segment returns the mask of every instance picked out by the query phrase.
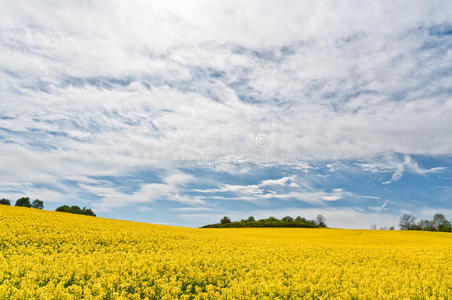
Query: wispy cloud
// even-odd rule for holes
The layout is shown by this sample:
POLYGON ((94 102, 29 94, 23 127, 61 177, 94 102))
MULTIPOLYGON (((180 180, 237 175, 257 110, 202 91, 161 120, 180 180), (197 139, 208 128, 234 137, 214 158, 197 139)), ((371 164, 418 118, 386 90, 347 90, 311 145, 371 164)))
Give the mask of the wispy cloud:
POLYGON ((355 163, 359 166, 364 170, 369 171, 373 173, 393 173, 390 180, 383 182, 383 184, 389 184, 393 182, 398 181, 402 178, 404 173, 408 172, 420 175, 426 175, 432 173, 436 173, 447 169, 447 167, 436 167, 425 169, 420 167, 416 161, 409 155, 405 155, 401 158, 397 156, 391 155, 387 155, 375 161, 371 161, 362 163, 355 163))
POLYGON ((170 174, 163 178, 163 183, 144 183, 135 191, 131 193, 125 193, 119 190, 118 187, 110 183, 103 184, 100 182, 97 184, 79 184, 84 190, 93 194, 100 198, 101 200, 93 203, 94 207, 100 210, 107 211, 113 208, 128 206, 135 204, 149 204, 159 199, 164 198, 167 200, 187 204, 204 204, 204 200, 196 199, 196 197, 188 197, 180 194, 185 184, 192 180, 191 176, 179 172, 174 174, 170 174))
MULTIPOLYGON (((278 179, 266 179, 256 184, 248 185, 238 185, 222 184, 220 187, 212 189, 194 189, 193 191, 202 194, 206 193, 213 194, 215 199, 241 201, 249 201, 255 203, 266 204, 270 199, 295 200, 310 203, 320 204, 326 202, 339 200, 346 196, 353 196, 353 194, 345 191, 341 188, 335 188, 330 191, 319 190, 307 182, 303 182, 293 174, 292 176, 283 177, 278 179)), ((206 199, 213 196, 204 196, 206 199)))

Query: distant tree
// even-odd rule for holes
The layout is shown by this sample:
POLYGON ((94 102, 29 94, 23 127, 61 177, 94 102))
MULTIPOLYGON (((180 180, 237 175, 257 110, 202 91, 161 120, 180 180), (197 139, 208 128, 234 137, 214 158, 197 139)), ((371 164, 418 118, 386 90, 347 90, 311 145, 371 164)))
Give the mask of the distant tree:
POLYGON ((255 222, 255 218, 252 216, 251 215, 248 219, 249 222, 255 222))
POLYGON ((423 219, 425 220, 423 220, 419 221, 417 225, 420 230, 435 230, 435 226, 434 228, 432 221, 423 219))
POLYGON ((18 199, 15 204, 15 206, 24 207, 31 207, 30 201, 28 197, 23 197, 19 199, 18 199))
POLYGON ((326 227, 326 219, 323 215, 319 214, 316 218, 316 224, 320 227, 326 227))
POLYGON ((446 221, 447 221, 446 217, 442 214, 440 213, 438 213, 434 215, 432 220, 432 224, 435 228, 436 227, 445 222, 446 221))
POLYGON ((295 220, 293 218, 289 216, 284 216, 286 217, 282 218, 282 221, 288 222, 292 222, 295 220))
POLYGON ((445 221, 445 222, 439 225, 438 228, 439 231, 448 232, 452 232, 452 225, 450 221, 446 220, 445 221))
POLYGON ((400 219, 399 225, 402 231, 403 230, 412 230, 416 228, 416 222, 415 224, 416 218, 416 217, 410 214, 404 214, 400 219))
POLYGON ((376 230, 377 229, 377 225, 375 224, 371 224, 370 227, 371 230, 376 230))
POLYGON ((56 211, 61 212, 65 212, 69 213, 85 215, 92 216, 96 216, 96 214, 90 209, 85 207, 84 206, 82 210, 81 208, 77 206, 72 206, 64 205, 57 208, 56 211))
POLYGON ((2 198, 4 199, 0 199, 0 205, 11 205, 11 203, 9 199, 2 198))
POLYGON ((231 223, 231 219, 229 217, 225 216, 221 219, 220 223, 223 224, 231 223))
POLYGON ((389 229, 390 230, 395 230, 395 227, 394 226, 390 226, 389 229))
POLYGON ((96 215, 91 209, 84 207, 83 206, 82 213, 84 215, 93 216, 97 216, 96 215))
POLYGON ((64 206, 61 206, 57 208, 56 207, 56 211, 63 212, 70 212, 71 208, 71 207, 67 205, 62 205, 64 206))
MULTIPOLYGON (((317 228, 319 227, 314 220, 308 220, 300 217, 298 218, 299 222, 294 222, 292 217, 288 216, 280 220, 279 220, 274 217, 270 217, 266 219, 261 219, 257 221, 252 217, 250 217, 246 220, 242 219, 241 221, 232 221, 227 217, 223 217, 220 221, 220 223, 202 226, 202 228, 229 228, 260 227, 272 227, 301 228, 317 228)), ((66 207, 65 209, 70 209, 70 207, 66 207)))
POLYGON ((31 207, 39 209, 43 209, 44 206, 43 201, 36 199, 31 203, 31 207))
POLYGON ((452 226, 450 221, 448 221, 444 215, 438 213, 433 216, 432 223, 432 227, 439 231, 449 232, 452 231, 452 226))
POLYGON ((303 217, 298 216, 295 218, 295 222, 301 223, 302 222, 307 222, 307 220, 303 217))
POLYGON ((446 225, 448 222, 446 218, 443 214, 438 213, 434 215, 432 221, 432 225, 435 229, 439 230, 439 227, 442 225, 446 225))

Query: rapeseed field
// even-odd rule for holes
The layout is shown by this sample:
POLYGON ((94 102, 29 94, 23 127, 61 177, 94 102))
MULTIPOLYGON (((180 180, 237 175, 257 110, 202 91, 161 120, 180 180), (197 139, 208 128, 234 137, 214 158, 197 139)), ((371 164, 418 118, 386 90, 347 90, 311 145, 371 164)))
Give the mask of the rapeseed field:
POLYGON ((0 205, 0 299, 252 299, 445 299, 452 298, 452 234, 432 232, 280 228, 202 229, 164 226, 99 218, 0 205))

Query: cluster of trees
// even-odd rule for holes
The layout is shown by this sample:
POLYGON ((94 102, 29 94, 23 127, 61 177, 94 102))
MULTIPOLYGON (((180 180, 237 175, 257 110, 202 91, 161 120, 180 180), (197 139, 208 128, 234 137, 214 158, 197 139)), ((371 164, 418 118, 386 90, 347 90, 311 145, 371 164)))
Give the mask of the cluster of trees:
POLYGON ((448 232, 452 232, 452 226, 450 221, 446 219, 446 217, 442 214, 438 213, 433 216, 432 220, 423 219, 416 223, 416 217, 410 214, 404 214, 400 219, 399 225, 401 230, 414 230, 435 231, 448 232))
MULTIPOLYGON (((42 200, 36 199, 33 201, 31 203, 29 197, 23 197, 16 200, 15 206, 22 207, 35 208, 39 209, 43 209, 44 208, 44 204, 42 200)), ((11 205, 11 201, 8 199, 2 198, 4 199, 0 199, 0 204, 3 205, 11 205)))
MULTIPOLYGON (((78 206, 72 206, 64 205, 57 208, 56 211, 63 212, 85 215, 93 216, 97 216, 96 215, 91 209, 85 207, 81 208, 78 206)), ((21 198, 16 200, 15 205, 15 206, 22 207, 27 207, 31 208, 44 209, 44 204, 42 200, 36 199, 32 201, 31 202, 29 197, 23 197, 21 198)), ((0 205, 11 205, 11 201, 8 199, 2 198, 4 199, 0 199, 0 205)))
POLYGON ((309 220, 299 216, 294 218, 287 216, 279 220, 279 219, 272 217, 265 219, 255 220, 255 218, 251 216, 247 219, 243 219, 240 221, 233 221, 228 217, 224 217, 219 221, 221 223, 206 225, 201 228, 222 228, 245 227, 293 227, 310 228, 314 228, 327 227, 326 223, 326 219, 322 215, 318 215, 316 220, 309 220))
POLYGON ((72 206, 64 205, 57 208, 56 211, 77 214, 92 216, 96 216, 96 214, 90 209, 85 207, 81 208, 78 206, 72 206))

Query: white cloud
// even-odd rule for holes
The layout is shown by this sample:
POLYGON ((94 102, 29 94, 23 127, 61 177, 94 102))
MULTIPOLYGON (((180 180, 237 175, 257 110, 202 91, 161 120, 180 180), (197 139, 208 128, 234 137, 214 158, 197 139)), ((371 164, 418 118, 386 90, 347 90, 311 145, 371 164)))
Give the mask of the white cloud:
POLYGON ((173 208, 170 210, 176 211, 180 211, 184 212, 189 211, 212 211, 213 209, 214 208, 202 207, 176 207, 178 208, 173 208))
POLYGON ((50 7, 47 3, 4 4, 1 66, 3 83, 2 96, 15 101, 1 103, 0 111, 12 118, 0 121, 5 129, 22 131, 25 135, 7 134, 21 144, 31 142, 30 138, 75 152, 113 149, 124 160, 143 146, 152 145, 159 154, 170 156, 175 153, 196 153, 203 156, 236 154, 238 150, 254 146, 254 138, 263 132, 269 139, 268 152, 302 153, 312 159, 330 159, 370 157, 391 151, 412 154, 452 154, 452 137, 448 129, 451 125, 452 103, 446 93, 448 75, 433 80, 434 71, 452 67, 451 53, 442 48, 421 50, 422 43, 431 38, 421 27, 426 24, 441 23, 452 9, 448 2, 433 8, 421 1, 413 2, 399 11, 401 3, 383 3, 364 7, 353 1, 344 1, 339 6, 326 3, 290 2, 283 6, 273 1, 260 6, 249 1, 211 4, 199 0, 187 9, 182 1, 175 5, 158 2, 132 2, 129 10, 117 2, 101 2, 92 6, 77 4, 50 7), (407 76, 421 64, 428 64, 430 72, 407 76), (259 105, 242 102, 242 98, 255 98, 259 105), (83 24, 71 16, 84 14, 83 24), (50 132, 61 132, 66 136, 55 137, 50 132), (397 101, 390 100, 397 94, 401 95, 397 101), (40 137, 31 128, 43 132, 40 137), (80 139, 91 147, 81 145, 80 139))
POLYGON ((222 184, 220 187, 211 189, 193 189, 193 191, 202 194, 214 194, 214 196, 202 196, 207 199, 212 198, 222 200, 247 201, 262 205, 269 204, 268 200, 272 199, 293 200, 297 200, 308 203, 321 204, 330 201, 336 201, 341 199, 346 196, 354 196, 353 193, 345 191, 341 188, 336 188, 329 192, 313 187, 311 183, 306 181, 306 179, 301 179, 294 175, 275 179, 269 179, 261 181, 257 184, 245 185, 240 185, 222 184), (220 195, 223 193, 229 193, 233 195, 220 195))
POLYGON ((435 167, 427 169, 424 169, 419 166, 417 162, 408 155, 404 155, 402 159, 392 155, 386 155, 385 157, 378 159, 378 162, 373 162, 359 163, 358 165, 364 170, 369 171, 373 173, 388 172, 392 172, 391 180, 383 182, 383 184, 389 184, 393 182, 398 181, 402 178, 404 173, 408 172, 420 175, 424 175, 432 173, 436 173, 447 169, 447 167, 435 167))
POLYGON ((386 202, 385 200, 381 206, 369 207, 369 208, 373 210, 377 213, 379 213, 385 210, 388 203, 387 199, 386 202))
POLYGON ((152 210, 152 208, 147 206, 138 206, 137 209, 137 211, 142 212, 151 212, 152 210))
POLYGON ((183 190, 183 185, 187 183, 193 178, 190 176, 179 172, 174 174, 169 174, 163 178, 163 183, 145 183, 140 185, 139 189, 132 193, 126 193, 119 191, 117 186, 114 186, 111 182, 103 185, 99 183, 95 185, 84 184, 80 184, 81 188, 100 197, 100 201, 94 202, 93 204, 95 208, 101 211, 107 211, 111 209, 125 206, 133 204, 138 204, 151 203, 157 200, 166 200, 178 202, 189 205, 194 205, 204 204, 204 201, 196 197, 190 197, 180 194, 183 190))
MULTIPOLYGON (((289 185, 288 181, 294 181, 296 178, 296 176, 292 175, 294 176, 287 177, 283 177, 279 179, 275 179, 271 180, 272 179, 267 180, 263 180, 260 184, 261 187, 268 186, 281 186, 283 187, 289 185)), ((294 182, 289 183, 292 184, 296 184, 292 186, 295 187, 298 185, 294 182)))
POLYGON ((432 218, 434 214, 441 213, 447 217, 445 218, 447 218, 452 221, 451 216, 452 218, 452 209, 448 207, 439 207, 435 209, 430 208, 426 207, 423 207, 414 212, 415 216, 417 216, 419 220, 420 219, 430 219, 432 218))

